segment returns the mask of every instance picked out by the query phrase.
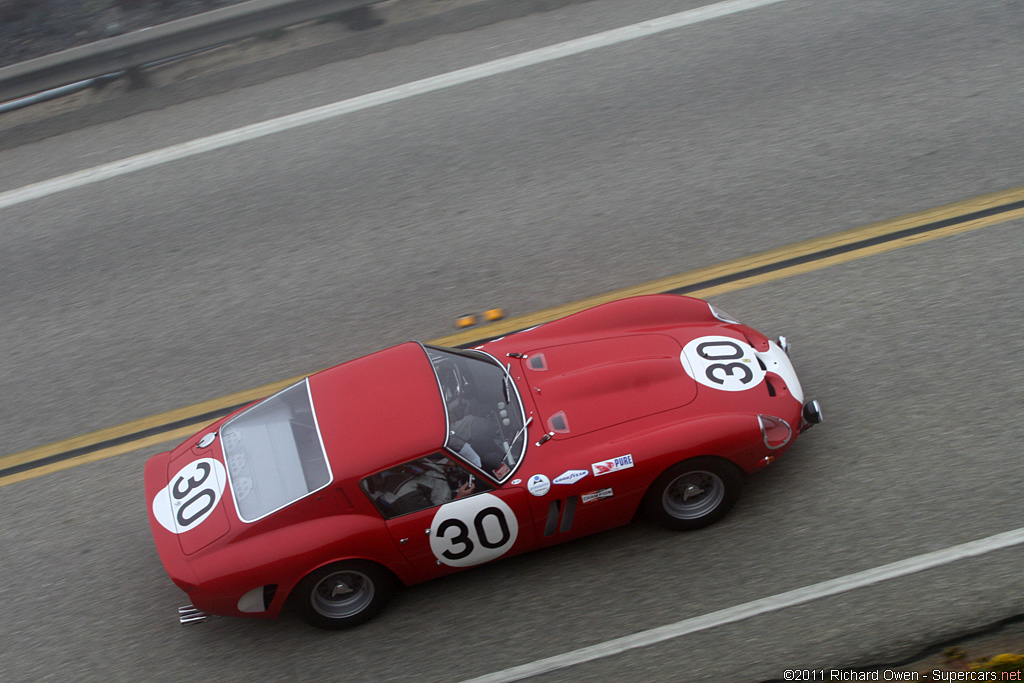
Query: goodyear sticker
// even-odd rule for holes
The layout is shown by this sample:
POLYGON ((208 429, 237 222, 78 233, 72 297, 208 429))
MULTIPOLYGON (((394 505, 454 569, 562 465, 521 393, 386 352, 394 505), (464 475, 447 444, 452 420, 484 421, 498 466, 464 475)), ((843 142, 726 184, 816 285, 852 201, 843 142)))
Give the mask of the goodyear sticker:
POLYGON ((567 485, 575 483, 590 474, 589 470, 569 470, 556 477, 552 482, 557 485, 567 485))

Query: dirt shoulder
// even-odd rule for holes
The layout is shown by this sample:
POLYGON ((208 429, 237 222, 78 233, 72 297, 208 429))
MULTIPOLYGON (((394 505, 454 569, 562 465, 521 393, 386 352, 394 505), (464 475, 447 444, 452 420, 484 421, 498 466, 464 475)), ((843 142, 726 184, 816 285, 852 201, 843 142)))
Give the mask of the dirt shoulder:
POLYGON ((6 66, 86 44, 114 36, 242 2, 244 0, 0 0, 0 67, 6 66))
MULTIPOLYGON (((1000 655, 1009 654, 1024 655, 1024 615, 1018 615, 974 636, 951 640, 931 646, 914 657, 913 661, 896 663, 876 670, 880 675, 878 680, 919 680, 924 681, 947 680, 985 680, 985 678, 970 676, 972 664, 988 663, 990 667, 996 666, 992 660, 1000 655), (886 672, 920 673, 918 679, 893 677, 886 678, 886 672), (936 676, 934 672, 949 672, 953 677, 936 676), (956 677, 956 672, 964 672, 967 677, 963 678, 956 677)), ((1017 677, 988 677, 987 680, 1024 680, 1024 672, 1020 671, 1022 663, 1018 661, 1009 669, 1022 673, 1017 677)))

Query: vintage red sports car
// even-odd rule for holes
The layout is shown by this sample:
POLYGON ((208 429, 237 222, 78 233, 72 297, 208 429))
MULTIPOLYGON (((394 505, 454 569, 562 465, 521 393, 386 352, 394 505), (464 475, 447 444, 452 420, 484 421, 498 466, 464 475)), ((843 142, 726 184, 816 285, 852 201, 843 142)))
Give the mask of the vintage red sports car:
POLYGON ((379 612, 397 588, 511 555, 623 525, 641 510, 663 526, 688 531, 720 520, 736 502, 746 476, 768 465, 792 444, 797 435, 823 418, 817 401, 805 401, 783 337, 774 342, 702 300, 667 294, 619 300, 467 349, 446 349, 410 342, 325 370, 219 421, 173 450, 151 457, 144 470, 150 523, 159 554, 171 578, 193 601, 178 612, 183 624, 203 620, 210 614, 274 618, 287 606, 316 627, 339 628, 361 624, 379 612))

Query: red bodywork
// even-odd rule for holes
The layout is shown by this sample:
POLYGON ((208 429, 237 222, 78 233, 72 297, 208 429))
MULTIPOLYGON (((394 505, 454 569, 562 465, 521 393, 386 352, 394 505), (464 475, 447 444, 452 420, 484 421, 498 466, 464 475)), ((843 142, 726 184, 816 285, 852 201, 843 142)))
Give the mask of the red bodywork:
MULTIPOLYGON (((749 327, 718 320, 705 301, 674 295, 653 295, 612 302, 476 347, 509 364, 528 417, 528 447, 516 471, 492 491, 511 508, 519 524, 518 536, 503 557, 619 526, 632 520, 648 487, 665 469, 689 457, 712 455, 728 459, 750 474, 782 455, 802 429, 802 392, 787 360, 771 361, 784 355, 776 344, 749 327), (724 362, 706 372, 712 379, 698 382, 684 366, 683 350, 693 339, 720 336, 744 342, 770 362, 761 364, 764 375, 741 391, 719 390, 716 384, 748 372, 724 362), (793 428, 775 443, 762 430, 758 415, 774 416, 793 428), (553 482, 544 495, 529 494, 526 484, 537 474, 553 482), (617 457, 631 456, 629 468, 614 469, 617 457)), ((220 440, 200 449, 200 438, 218 430, 228 417, 218 421, 172 451, 151 457, 144 468, 147 504, 156 546, 169 575, 199 610, 222 615, 274 617, 281 611, 294 585, 313 570, 336 561, 364 558, 389 568, 404 584, 413 584, 458 570, 436 561, 424 531, 430 527, 433 509, 385 521, 359 484, 371 474, 441 449, 446 439, 445 407, 433 369, 421 345, 410 342, 328 369, 309 378, 309 387, 333 476, 328 486, 252 523, 242 522, 232 501, 232 487, 226 484, 217 505, 200 524, 183 533, 171 533, 154 516, 154 499, 189 462, 204 458, 224 461, 220 440)))

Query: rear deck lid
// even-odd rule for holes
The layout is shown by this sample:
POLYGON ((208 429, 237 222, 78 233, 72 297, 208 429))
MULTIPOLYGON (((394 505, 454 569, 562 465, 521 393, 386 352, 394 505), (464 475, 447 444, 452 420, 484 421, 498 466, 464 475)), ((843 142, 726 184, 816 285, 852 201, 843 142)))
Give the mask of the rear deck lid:
POLYGON ((163 528, 176 535, 183 553, 190 555, 227 534, 230 529, 230 524, 222 503, 227 483, 227 474, 223 463, 211 453, 185 462, 180 458, 169 463, 167 485, 157 492, 151 503, 154 517, 163 528))

